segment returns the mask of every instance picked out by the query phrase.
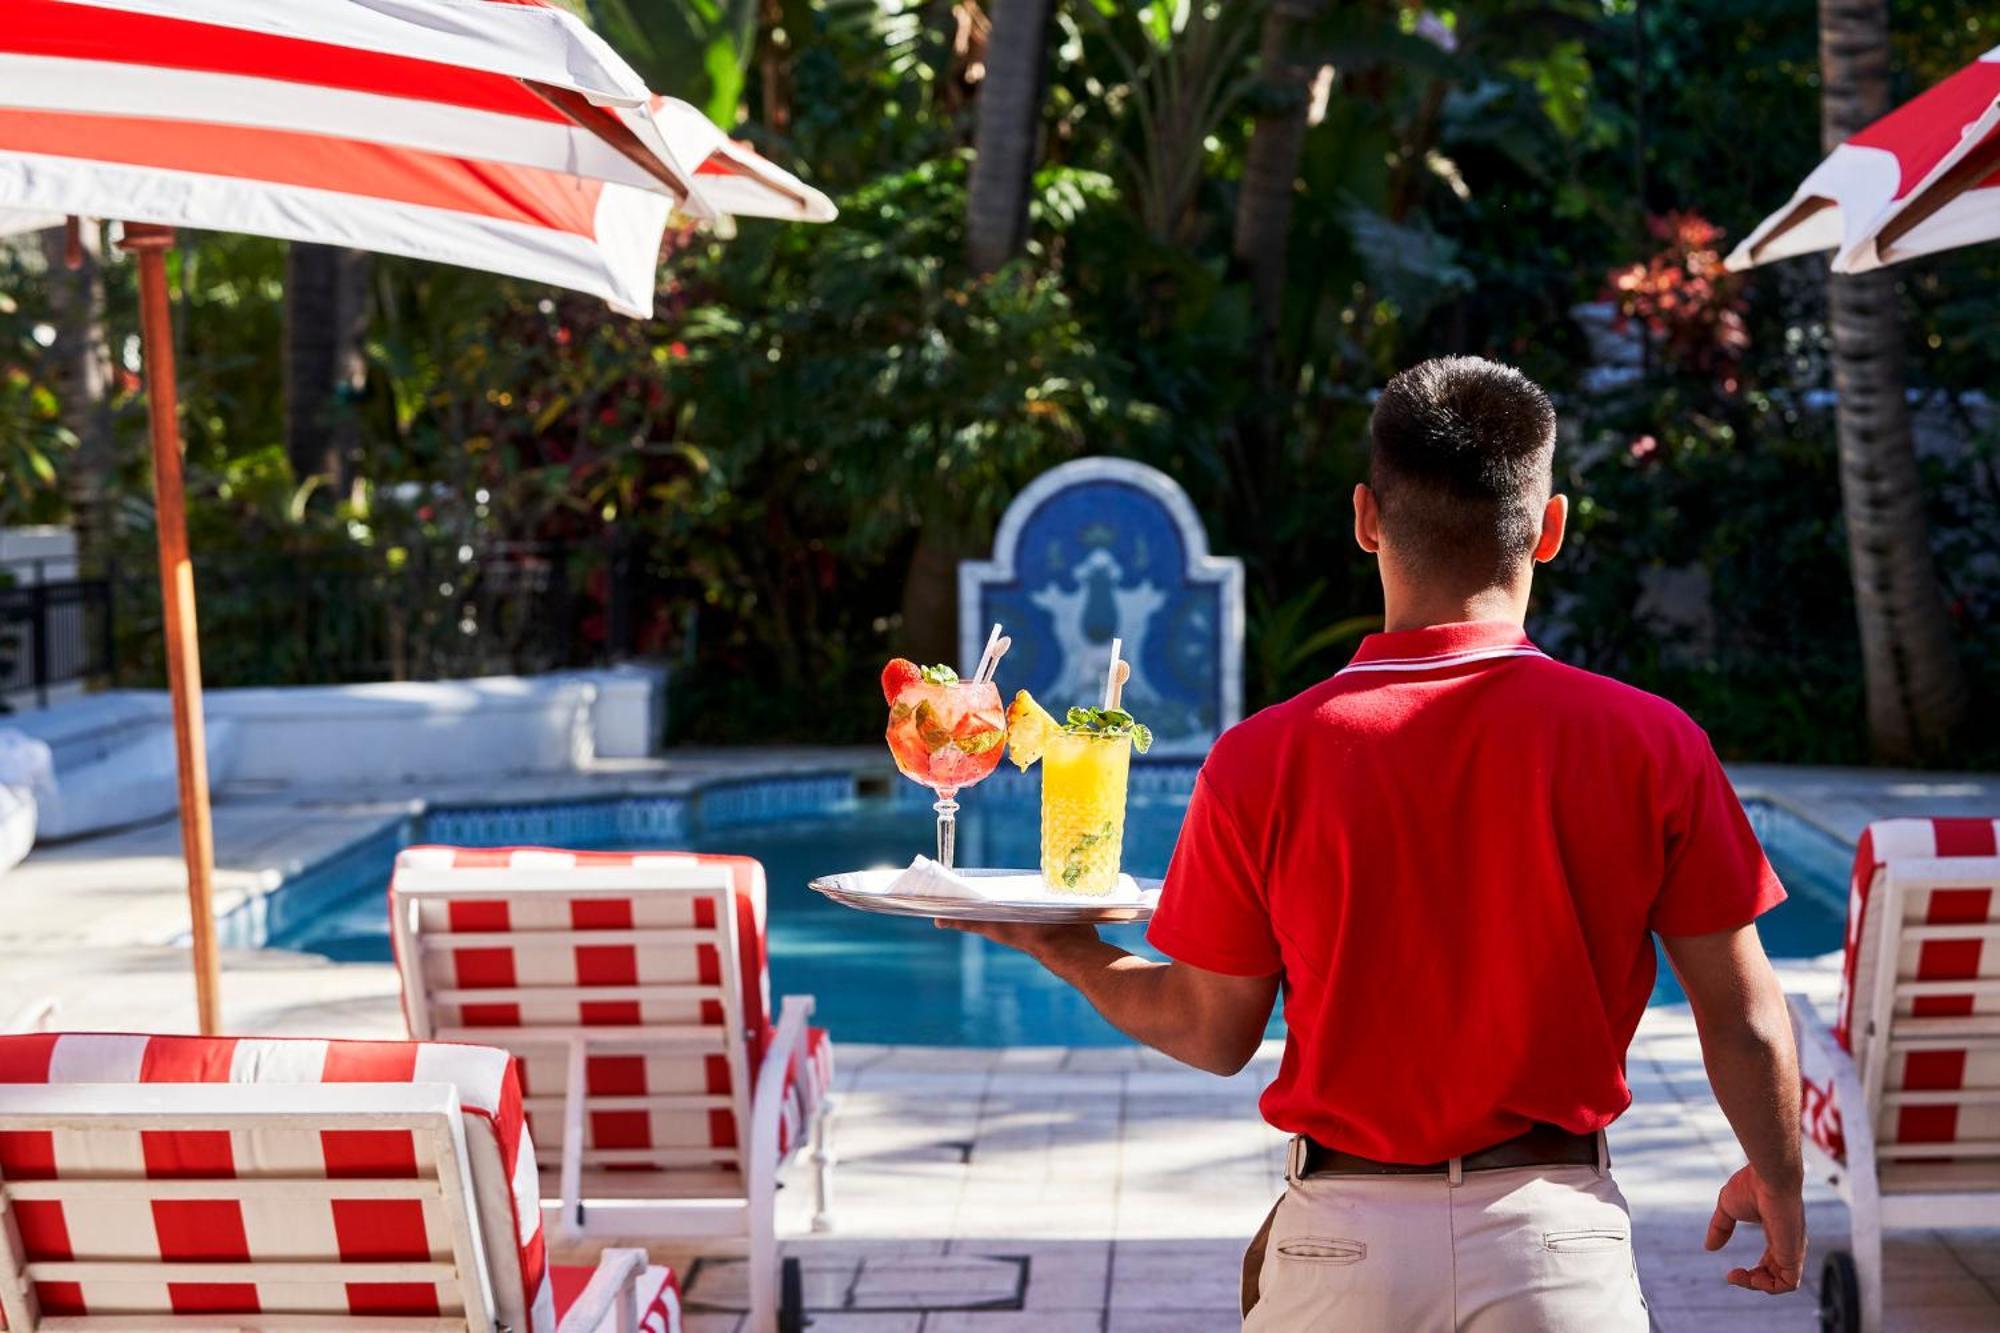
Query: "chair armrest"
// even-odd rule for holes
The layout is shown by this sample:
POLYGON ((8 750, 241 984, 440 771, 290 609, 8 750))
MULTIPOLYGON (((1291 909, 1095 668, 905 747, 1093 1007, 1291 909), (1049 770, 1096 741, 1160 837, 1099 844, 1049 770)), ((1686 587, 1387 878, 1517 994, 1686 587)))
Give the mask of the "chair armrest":
POLYGON ((637 1324, 636 1283, 649 1264, 645 1250, 606 1248, 589 1282, 560 1320, 555 1333, 632 1333, 637 1324))
POLYGON ((768 1152, 769 1169, 775 1173, 787 1071, 795 1058, 802 1053, 814 1004, 813 997, 787 996, 782 998, 778 1025, 758 1070, 752 1107, 749 1147, 754 1163, 768 1152))
POLYGON ((1874 1152, 1873 1115, 1867 1106, 1858 1068, 1850 1053, 1842 1048, 1808 996, 1793 992, 1786 997, 1798 1048, 1801 1083, 1801 1127, 1806 1148, 1837 1173, 1853 1164, 1866 1164, 1871 1178, 1874 1152))
POLYGON ((568 1239, 576 1239, 582 1235, 581 1178, 586 1096, 587 1036, 575 1035, 568 1040, 563 1117, 564 1133, 559 1169, 561 1231, 568 1239))
POLYGON ((18 1009, 0 1030, 7 1033, 25 1033, 50 1031, 60 1003, 53 997, 44 996, 18 1009))

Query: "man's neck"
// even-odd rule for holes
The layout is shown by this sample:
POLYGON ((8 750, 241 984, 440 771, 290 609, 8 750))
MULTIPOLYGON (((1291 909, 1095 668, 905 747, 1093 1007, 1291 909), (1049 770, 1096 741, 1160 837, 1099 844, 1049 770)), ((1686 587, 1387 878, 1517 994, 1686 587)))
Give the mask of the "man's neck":
POLYGON ((1390 632, 1419 629, 1437 625, 1479 621, 1508 622, 1517 625, 1524 624, 1528 600, 1528 588, 1525 582, 1519 587, 1490 587, 1471 594, 1435 593, 1422 590, 1396 589, 1385 584, 1385 606, 1384 629, 1390 632))

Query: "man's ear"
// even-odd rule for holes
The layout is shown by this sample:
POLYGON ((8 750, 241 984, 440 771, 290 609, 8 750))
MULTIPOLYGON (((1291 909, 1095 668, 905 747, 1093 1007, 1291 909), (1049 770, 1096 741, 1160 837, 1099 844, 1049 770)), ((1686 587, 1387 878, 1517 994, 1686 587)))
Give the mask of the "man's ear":
POLYGON ((1366 483, 1357 483, 1353 493, 1353 504, 1355 515, 1354 539, 1362 550, 1370 554, 1378 554, 1381 545, 1379 504, 1371 488, 1366 483))
POLYGON ((1565 495, 1559 493, 1551 496, 1542 511, 1541 530, 1532 556, 1536 563, 1546 563, 1552 560, 1561 549, 1566 532, 1568 512, 1568 501, 1565 495))

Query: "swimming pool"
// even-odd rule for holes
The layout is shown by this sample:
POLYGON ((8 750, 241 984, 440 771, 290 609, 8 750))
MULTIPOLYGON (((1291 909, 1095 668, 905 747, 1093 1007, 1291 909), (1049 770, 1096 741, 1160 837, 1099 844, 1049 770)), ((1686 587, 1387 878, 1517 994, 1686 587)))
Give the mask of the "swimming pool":
MULTIPOLYGON (((815 994, 820 1022, 846 1041, 960 1045, 1112 1045, 1125 1041, 1077 995, 1020 954, 919 920, 861 915, 807 890, 808 879, 834 870, 904 864, 932 842, 932 815, 918 788, 856 798, 851 778, 824 776, 723 786, 689 797, 629 797, 613 802, 434 811, 376 838, 281 890, 266 933, 269 943, 345 960, 388 960, 385 886, 395 849, 415 840, 484 845, 535 843, 581 848, 681 848, 753 855, 765 865, 769 886, 770 953, 774 992, 815 994)), ((1751 802, 1752 819, 1792 897, 1759 922, 1766 946, 1776 957, 1811 957, 1841 947, 1848 848, 1774 805, 1751 802)), ((967 865, 1033 865, 1039 853, 1033 783, 998 781, 966 798, 959 836, 960 860, 967 865)), ((1162 875, 1185 809, 1190 771, 1161 767, 1137 782, 1129 810, 1125 868, 1137 875, 1162 875)), ((1123 947, 1147 954, 1141 927, 1117 927, 1105 934, 1123 947)), ((1684 999, 1663 962, 1653 1003, 1684 999)))

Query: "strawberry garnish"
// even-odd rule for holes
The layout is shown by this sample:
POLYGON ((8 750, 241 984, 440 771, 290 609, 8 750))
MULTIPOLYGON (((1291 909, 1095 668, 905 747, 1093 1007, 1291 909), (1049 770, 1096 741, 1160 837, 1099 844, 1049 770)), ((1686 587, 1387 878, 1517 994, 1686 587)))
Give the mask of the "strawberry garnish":
POLYGON ((908 659, 896 658, 888 663, 882 672, 881 684, 886 702, 893 704, 904 690, 922 679, 921 669, 908 659))

